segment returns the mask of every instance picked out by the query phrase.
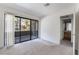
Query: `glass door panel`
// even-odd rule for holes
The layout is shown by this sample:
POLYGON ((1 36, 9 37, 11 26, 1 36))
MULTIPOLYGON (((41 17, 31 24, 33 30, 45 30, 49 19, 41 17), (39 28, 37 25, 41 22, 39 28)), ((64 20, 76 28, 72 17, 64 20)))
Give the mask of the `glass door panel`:
POLYGON ((25 41, 30 40, 30 20, 21 18, 21 41, 25 41))
POLYGON ((15 21, 14 19, 15 23, 15 43, 19 43, 20 41, 20 18, 15 17, 15 21))
POLYGON ((31 21, 31 39, 35 39, 38 38, 38 21, 32 20, 31 21))

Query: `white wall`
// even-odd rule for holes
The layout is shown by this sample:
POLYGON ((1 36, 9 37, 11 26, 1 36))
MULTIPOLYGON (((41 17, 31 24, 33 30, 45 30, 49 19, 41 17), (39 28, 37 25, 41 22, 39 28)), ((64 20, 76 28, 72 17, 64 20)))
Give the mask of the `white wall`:
POLYGON ((78 45, 79 47, 78 41, 79 43, 79 12, 76 13, 76 16, 75 20, 76 18, 75 25, 75 33, 76 31, 75 36, 76 34, 75 39, 75 49, 78 50, 78 45))
MULTIPOLYGON (((74 36, 75 40, 75 44, 73 45, 75 45, 75 49, 79 51, 79 42, 78 44, 79 40, 79 4, 76 4, 75 13, 75 22, 74 20, 75 26, 74 25, 75 30, 74 28, 75 35, 74 36)), ((79 52, 78 51, 78 53, 79 53, 79 52)))
POLYGON ((8 7, 6 7, 0 6, 0 47, 1 49, 4 45, 4 14, 6 13, 10 13, 17 16, 22 16, 23 17, 30 18, 34 19, 39 20, 39 18, 34 16, 21 11, 20 10, 12 9, 8 7))
POLYGON ((58 18, 54 15, 52 16, 48 16, 42 19, 41 22, 41 38, 51 42, 59 44, 60 43, 58 38, 60 38, 60 23, 58 22, 60 22, 59 18, 58 18))
POLYGON ((76 34, 75 39, 75 49, 78 50, 78 55, 79 53, 79 5, 78 3, 76 7, 75 20, 75 36, 76 34))
MULTIPOLYGON (((60 20, 60 16, 71 14, 74 14, 75 10, 75 6, 70 7, 72 8, 68 8, 58 12, 53 13, 48 16, 44 17, 41 21, 41 38, 48 41, 58 44, 60 44, 60 41, 62 37, 62 29, 61 31, 62 26, 59 24, 61 23, 60 20)), ((73 30, 72 32, 74 32, 73 30)))
POLYGON ((4 20, 3 16, 4 18, 3 12, 4 11, 0 10, 0 47, 2 48, 4 45, 3 41, 4 43, 4 20))
POLYGON ((65 26, 64 22, 60 19, 61 20, 60 23, 61 29, 60 27, 61 34, 61 38, 60 36, 61 40, 64 38, 64 32, 65 26))

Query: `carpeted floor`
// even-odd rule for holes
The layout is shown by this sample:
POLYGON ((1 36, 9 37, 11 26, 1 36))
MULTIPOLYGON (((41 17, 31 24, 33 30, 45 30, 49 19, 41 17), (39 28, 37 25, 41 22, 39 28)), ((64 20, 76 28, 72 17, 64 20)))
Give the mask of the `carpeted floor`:
POLYGON ((37 39, 30 41, 17 44, 11 47, 7 48, 0 49, 0 54, 3 55, 72 55, 73 53, 73 48, 68 46, 62 45, 58 45, 47 42, 43 40, 37 39))
POLYGON ((73 47, 73 43, 72 45, 71 41, 65 40, 61 40, 61 45, 70 46, 68 47, 73 47))

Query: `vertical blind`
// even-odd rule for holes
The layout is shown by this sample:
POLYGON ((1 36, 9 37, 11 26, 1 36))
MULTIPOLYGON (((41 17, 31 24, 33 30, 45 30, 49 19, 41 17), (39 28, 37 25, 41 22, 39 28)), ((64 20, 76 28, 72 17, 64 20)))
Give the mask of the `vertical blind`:
POLYGON ((8 48, 8 46, 12 46, 14 43, 14 38, 15 40, 14 35, 14 30, 15 32, 14 25, 14 19, 15 19, 13 15, 9 14, 6 14, 5 17, 5 44, 8 48))

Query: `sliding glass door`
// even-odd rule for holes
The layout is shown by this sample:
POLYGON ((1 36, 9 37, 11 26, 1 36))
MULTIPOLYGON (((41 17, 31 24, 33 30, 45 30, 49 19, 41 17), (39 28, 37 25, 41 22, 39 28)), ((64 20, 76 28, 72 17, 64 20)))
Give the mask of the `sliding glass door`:
POLYGON ((22 41, 26 41, 30 40, 30 20, 21 18, 21 43, 22 41))
POLYGON ((14 21, 15 25, 15 43, 19 43, 21 38, 20 37, 20 25, 21 21, 20 23, 20 18, 15 17, 15 21, 14 19, 15 23, 14 21))
POLYGON ((38 36, 38 21, 32 20, 31 23, 31 39, 36 39, 38 36))
POLYGON ((38 21, 34 20, 26 19, 27 18, 16 17, 15 22, 15 43, 19 43, 22 42, 27 41, 38 38, 38 21))

